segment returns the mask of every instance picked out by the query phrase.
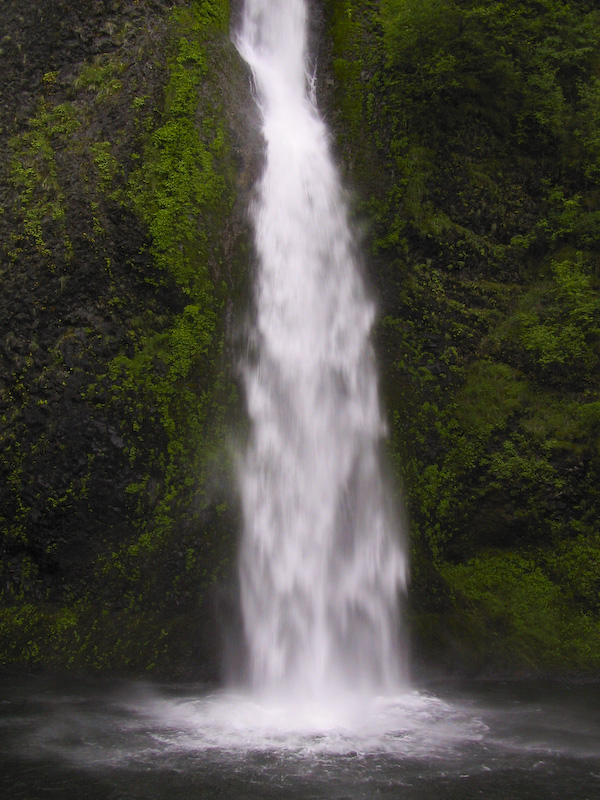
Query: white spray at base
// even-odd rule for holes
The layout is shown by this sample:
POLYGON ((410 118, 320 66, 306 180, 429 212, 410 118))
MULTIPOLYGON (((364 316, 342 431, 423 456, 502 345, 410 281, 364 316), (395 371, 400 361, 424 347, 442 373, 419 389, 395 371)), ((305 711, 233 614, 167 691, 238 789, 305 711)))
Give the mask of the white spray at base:
POLYGON ((405 587, 407 567, 378 453, 385 430, 381 416, 370 336, 375 310, 363 287, 338 175, 330 152, 328 132, 315 106, 307 64, 307 13, 305 0, 245 0, 243 23, 237 46, 253 72, 266 146, 264 169, 253 214, 258 267, 256 279, 256 358, 245 367, 245 385, 252 432, 240 474, 244 526, 240 557, 241 600, 250 685, 253 691, 308 700, 327 700, 341 692, 376 694, 395 691, 403 680, 398 597, 405 587))

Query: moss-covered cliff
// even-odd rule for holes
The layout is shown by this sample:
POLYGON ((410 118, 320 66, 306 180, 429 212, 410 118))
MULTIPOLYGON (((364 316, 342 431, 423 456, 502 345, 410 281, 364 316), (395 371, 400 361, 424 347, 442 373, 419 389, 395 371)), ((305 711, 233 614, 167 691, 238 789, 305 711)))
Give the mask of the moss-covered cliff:
MULTIPOLYGON (((230 42, 227 0, 4 0, 0 54, 0 309, 0 663, 188 675, 213 672, 219 646, 213 622, 214 588, 230 571, 238 522, 227 437, 238 402, 231 361, 233 324, 244 298, 249 245, 244 212, 259 153, 245 72, 230 42)), ((411 622, 417 656, 450 666, 507 671, 596 672, 600 667, 600 291, 600 15, 593 2, 478 3, 460 0, 314 0, 321 96, 354 197, 357 227, 363 232, 369 283, 381 309, 375 337, 390 428, 389 457, 406 494, 412 546, 411 622)))
POLYGON ((326 101, 333 104, 339 151, 360 198, 355 205, 371 255, 370 277, 381 308, 377 337, 391 428, 391 456, 406 489, 413 547, 412 616, 417 650, 430 657, 487 669, 583 671, 600 668, 600 496, 599 481, 600 346, 599 77, 600 14, 592 2, 479 3, 462 0, 386 0, 365 2, 330 0, 326 5, 332 51, 326 101))
POLYGON ((247 78, 229 41, 228 3, 223 0, 173 3, 160 0, 87 0, 83 2, 10 0, 2 5, 0 144, 0 248, 2 292, 0 296, 0 501, 1 559, 0 658, 4 663, 178 672, 214 661, 217 643, 199 637, 200 618, 207 632, 211 587, 229 564, 234 547, 235 501, 228 493, 230 467, 224 421, 236 405, 225 326, 243 282, 244 215, 238 202, 237 176, 243 174, 241 106, 246 104, 247 78))

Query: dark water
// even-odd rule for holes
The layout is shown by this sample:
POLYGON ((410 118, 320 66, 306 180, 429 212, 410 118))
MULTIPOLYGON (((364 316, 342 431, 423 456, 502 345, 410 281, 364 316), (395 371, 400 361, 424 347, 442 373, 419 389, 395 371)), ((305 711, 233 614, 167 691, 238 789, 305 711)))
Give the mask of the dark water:
POLYGON ((334 710, 292 702, 261 702, 238 694, 216 693, 199 686, 159 686, 5 677, 0 682, 0 797, 5 798, 80 798, 125 800, 129 798, 221 800, 468 800, 475 798, 558 800, 598 800, 600 796, 600 685, 524 683, 482 683, 466 686, 446 685, 408 690, 397 697, 353 704, 347 697, 334 710))

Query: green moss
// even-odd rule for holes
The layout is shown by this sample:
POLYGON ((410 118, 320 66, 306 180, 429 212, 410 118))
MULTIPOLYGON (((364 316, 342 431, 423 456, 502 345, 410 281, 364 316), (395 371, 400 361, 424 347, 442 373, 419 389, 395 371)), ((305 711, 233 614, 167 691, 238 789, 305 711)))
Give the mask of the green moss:
POLYGON ((487 438, 496 429, 506 426, 508 420, 521 406, 525 400, 528 386, 524 377, 508 366, 488 361, 477 361, 468 370, 464 384, 456 396, 456 417, 465 431, 469 431, 487 438))
MULTIPOLYGON (((41 100, 36 116, 29 121, 29 130, 10 140, 9 145, 13 154, 10 166, 11 182, 18 191, 17 210, 22 220, 25 235, 30 238, 39 254, 48 258, 52 255, 45 241, 44 227, 57 222, 65 232, 65 205, 64 194, 60 184, 55 156, 55 148, 62 145, 80 125, 75 111, 70 104, 51 105, 41 100)), ((70 245, 65 237, 65 250, 69 249, 70 245)))
POLYGON ((462 565, 444 567, 443 575, 468 610, 489 649, 489 661, 514 669, 578 669, 588 671, 597 670, 600 665, 600 629, 592 615, 573 604, 562 588, 562 583, 552 580, 539 553, 500 553, 488 552, 462 565))
MULTIPOLYGON (((151 241, 151 270, 146 273, 148 282, 163 285, 180 298, 181 312, 164 315, 157 329, 155 320, 145 316, 134 322, 134 352, 114 359, 104 380, 113 406, 121 416, 121 432, 130 466, 141 476, 126 488, 132 511, 132 537, 100 555, 98 563, 99 574, 122 585, 127 607, 139 609, 148 593, 154 593, 155 566, 171 544, 183 517, 188 531, 206 518, 210 502, 205 493, 205 484, 214 458, 222 449, 224 415, 232 392, 223 370, 222 286, 215 286, 214 273, 220 248, 214 246, 231 206, 231 189, 223 173, 226 141, 218 103, 208 73, 212 37, 225 26, 225 4, 192 4, 184 9, 176 9, 171 16, 171 41, 164 107, 153 130, 146 131, 140 166, 131 174, 126 197, 148 228, 151 241)), ((220 567, 219 557, 190 558, 191 542, 187 547, 186 567, 190 580, 210 564, 199 584, 209 586, 220 567)))
POLYGON ((217 315, 210 297, 205 297, 203 303, 186 306, 182 314, 174 318, 172 326, 161 333, 145 337, 137 354, 132 358, 120 356, 111 363, 109 375, 116 401, 124 404, 131 403, 131 413, 134 429, 132 438, 125 444, 133 462, 144 455, 144 442, 140 438, 148 429, 148 423, 161 430, 165 444, 161 450, 163 477, 165 492, 164 504, 168 507, 182 487, 180 481, 186 482, 185 473, 196 460, 190 451, 200 446, 205 434, 204 428, 211 400, 208 386, 203 390, 204 381, 199 385, 200 377, 212 373, 211 360, 215 355, 212 349, 215 343, 217 315))
POLYGON ((165 619, 157 616, 105 611, 80 603, 74 607, 55 608, 49 605, 25 603, 0 608, 0 634, 3 644, 0 664, 4 665, 17 664, 27 668, 78 669, 84 668, 119 674, 150 672, 164 674, 173 669, 175 657, 181 650, 181 618, 165 619))
POLYGON ((349 138, 360 134, 364 99, 360 80, 362 65, 360 54, 359 39, 361 35, 361 29, 355 4, 348 1, 335 4, 332 23, 335 34, 333 43, 334 51, 333 69, 335 77, 339 85, 346 87, 347 91, 339 92, 338 101, 346 122, 349 126, 347 133, 349 138))
POLYGON ((130 181, 129 195, 137 213, 147 224, 152 238, 152 252, 156 267, 171 274, 186 294, 192 297, 199 292, 206 296, 208 247, 206 220, 220 204, 225 187, 223 179, 215 167, 215 159, 221 153, 224 143, 223 125, 203 111, 203 118, 198 120, 199 89, 207 75, 207 58, 205 40, 213 26, 223 24, 223 3, 214 8, 210 5, 194 3, 187 9, 174 11, 173 22, 177 37, 168 66, 169 73, 161 124, 152 132, 145 148, 143 164, 133 175, 130 181))
MULTIPOLYGON (((229 459, 224 455, 225 417, 235 395, 227 374, 227 357, 224 351, 225 251, 221 233, 228 227, 234 189, 222 105, 213 68, 228 46, 228 3, 218 0, 177 6, 167 15, 166 49, 151 54, 153 71, 147 86, 130 59, 149 56, 137 43, 84 64, 72 81, 54 74, 42 81, 46 95, 25 133, 12 139, 12 195, 22 226, 12 252, 18 261, 26 244, 53 266, 66 258, 56 238, 65 239, 68 224, 77 231, 76 251, 93 283, 91 302, 78 275, 57 274, 45 312, 63 307, 61 293, 76 285, 77 309, 90 310, 89 325, 62 322, 43 341, 46 359, 17 356, 19 368, 11 383, 10 421, 4 413, 0 462, 10 481, 9 501, 0 519, 7 556, 4 561, 5 603, 0 613, 1 663, 64 668, 174 672, 179 655, 198 645, 194 636, 202 595, 226 568, 233 551, 231 511, 223 511, 229 459), (54 439, 57 397, 75 387, 74 408, 103 429, 83 434, 90 447, 87 468, 77 451, 72 479, 52 471, 51 459, 70 452, 69 441, 54 439), (110 509, 98 511, 98 485, 115 480, 110 509), (40 426, 48 419, 50 429, 38 438, 22 435, 29 412, 40 426), (86 537, 69 529, 71 521, 95 514, 86 537), (154 108, 163 76, 164 103, 154 108), (71 105, 54 100, 68 93, 71 105), (37 464, 45 478, 36 484, 37 464), (114 117, 122 126, 115 137, 114 117), (43 403, 44 416, 34 416, 43 403)), ((144 44, 152 49, 161 21, 144 44)))
POLYGON ((75 89, 82 89, 95 92, 97 101, 103 101, 120 92, 122 88, 122 82, 116 76, 122 73, 127 66, 123 63, 110 58, 103 58, 84 64, 73 83, 75 89))
POLYGON ((101 193, 106 193, 108 189, 112 186, 119 169, 118 163, 111 152, 111 143, 107 141, 93 143, 90 147, 90 151, 98 174, 98 187, 101 193))
POLYGON ((550 665, 555 634, 541 620, 539 637, 534 631, 546 607, 555 622, 563 612, 569 618, 559 635, 575 644, 572 658, 566 645, 553 663, 591 666, 582 640, 597 624, 597 611, 590 601, 591 580, 581 581, 579 611, 571 602, 571 579, 586 555, 595 563, 595 534, 600 495, 595 482, 598 471, 598 266, 600 259, 596 118, 599 112, 597 78, 598 12, 587 2, 469 3, 461 0, 385 1, 379 4, 329 1, 336 107, 333 119, 342 153, 359 185, 371 252, 371 277, 384 310, 376 337, 382 364, 382 387, 391 423, 390 456, 404 487, 409 511, 417 587, 412 596, 416 618, 429 606, 439 608, 438 624, 426 622, 421 631, 451 627, 454 641, 445 644, 483 664, 487 644, 485 619, 477 614, 477 602, 491 606, 496 592, 503 607, 495 633, 492 661, 518 664, 517 639, 527 639, 525 663, 550 665), (421 576, 440 573, 451 583, 459 578, 470 603, 468 616, 457 594, 441 603, 421 576), (501 581, 516 589, 522 577, 524 594, 511 608, 501 581), (574 565, 563 571, 550 569, 559 554, 574 565), (536 552, 531 567, 524 552, 527 547, 536 552), (361 132, 354 132, 359 109, 361 132))
POLYGON ((544 378, 551 382, 567 379, 570 383, 578 375, 583 379, 597 372, 599 361, 600 328, 598 322, 600 311, 600 299, 595 283, 585 266, 581 257, 577 261, 569 260, 551 262, 552 281, 550 285, 535 286, 528 295, 523 298, 516 316, 521 343, 544 378))

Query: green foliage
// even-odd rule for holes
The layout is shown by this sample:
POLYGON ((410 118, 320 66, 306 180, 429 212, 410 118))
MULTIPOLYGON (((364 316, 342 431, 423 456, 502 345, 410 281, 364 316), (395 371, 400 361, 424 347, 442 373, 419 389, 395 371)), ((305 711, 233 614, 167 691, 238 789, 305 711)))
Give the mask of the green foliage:
POLYGON ((48 258, 52 255, 45 242, 44 227, 54 222, 64 227, 65 214, 63 190, 60 186, 54 148, 62 146, 69 136, 79 127, 80 123, 72 106, 68 104, 49 105, 46 101, 41 101, 36 116, 29 121, 29 130, 9 141, 13 155, 10 165, 11 182, 18 191, 17 208, 23 222, 24 232, 33 242, 39 254, 48 258))
POLYGON ((525 400, 528 385, 517 372, 506 365, 487 361, 476 361, 467 372, 465 382, 458 393, 455 402, 456 406, 454 414, 464 431, 476 436, 487 438, 496 431, 504 429, 512 415, 518 412, 525 400))
POLYGON ((115 76, 122 73, 125 68, 126 64, 110 59, 104 59, 86 63, 82 67, 73 84, 76 89, 83 89, 96 92, 96 100, 103 101, 120 92, 122 88, 122 82, 115 76))
POLYGON ((595 207, 595 195, 568 194, 564 188, 545 181, 544 191, 546 203, 546 212, 526 234, 513 237, 512 244, 530 251, 536 252, 563 247, 585 250, 597 250, 600 243, 600 213, 595 207))
POLYGON ((565 104, 598 44, 598 13, 585 14, 576 8, 554 0, 532 1, 518 4, 498 2, 482 4, 452 0, 429 0, 425 2, 406 2, 402 0, 385 0, 382 4, 382 21, 392 80, 412 102, 407 113, 417 125, 413 111, 438 103, 437 113, 447 124, 463 126, 475 114, 502 135, 514 135, 521 144, 528 147, 548 144, 560 135, 565 116, 565 104))
POLYGON ((556 548, 544 554, 545 567, 556 583, 567 589, 566 597, 585 614, 599 613, 600 609, 600 535, 595 532, 592 536, 580 534, 575 537, 561 541, 556 548))
POLYGON ((152 251, 157 269, 170 272, 185 293, 193 297, 197 291, 205 292, 207 251, 208 245, 206 226, 207 218, 220 203, 224 190, 224 180, 215 168, 215 157, 220 154, 224 145, 224 133, 222 125, 205 115, 200 124, 197 115, 200 88, 207 72, 207 58, 203 39, 207 36, 206 25, 223 24, 222 5, 193 3, 188 9, 174 12, 174 23, 181 33, 169 63, 169 77, 162 123, 151 135, 145 150, 143 166, 131 177, 129 195, 137 213, 147 224, 152 238, 152 251))
MULTIPOLYGON (((170 447, 182 448, 183 444, 178 436, 179 424, 185 420, 189 424, 192 418, 203 417, 202 403, 196 395, 196 376, 201 377, 207 357, 214 355, 211 351, 214 341, 217 316, 209 296, 201 296, 202 304, 187 305, 182 314, 174 318, 172 326, 163 332, 144 338, 143 345, 133 358, 122 355, 117 357, 110 365, 111 382, 117 392, 130 393, 145 415, 156 413, 160 423, 169 438, 170 447)), ((193 434, 200 435, 201 431, 194 429, 193 434)))
MULTIPOLYGON (((489 649, 488 658, 495 663, 517 665, 521 668, 549 668, 560 669, 565 663, 583 670, 597 670, 600 665, 600 629, 590 614, 573 605, 562 589, 562 584, 551 579, 539 554, 522 552, 502 553, 490 551, 464 564, 444 567, 443 574, 461 602, 465 602, 469 613, 475 615, 481 626, 481 634, 489 649)), ((574 565, 576 557, 564 568, 568 572, 574 565)), ((573 552, 572 544, 568 549, 573 552)))
POLYGON ((566 379, 571 381, 580 376, 582 380, 597 370, 599 355, 598 345, 600 340, 600 295, 580 255, 577 261, 567 260, 551 263, 552 282, 545 291, 537 287, 523 301, 524 310, 518 312, 516 317, 520 327, 520 339, 524 347, 547 380, 554 382, 566 379))
POLYGON ((557 492, 564 486, 563 482, 552 465, 544 455, 528 452, 529 448, 527 439, 520 434, 513 434, 510 438, 504 441, 501 449, 492 454, 489 461, 490 488, 501 488, 506 485, 517 487, 520 493, 528 494, 536 487, 542 487, 547 486, 548 490, 557 492))
MULTIPOLYGON (((225 25, 225 4, 195 4, 172 12, 172 37, 164 106, 156 128, 147 132, 140 167, 130 176, 127 197, 150 232, 153 271, 147 278, 148 282, 176 288, 179 297, 185 298, 182 311, 164 318, 158 329, 143 318, 137 321, 135 353, 114 358, 106 378, 113 403, 123 416, 124 452, 141 478, 127 487, 135 523, 134 537, 98 559, 99 573, 122 586, 128 608, 137 610, 154 579, 156 559, 162 558, 183 513, 188 530, 206 514, 205 481, 211 460, 222 445, 223 419, 230 389, 222 374, 222 307, 211 275, 220 248, 214 244, 222 233, 223 217, 229 210, 228 188, 219 163, 225 149, 224 129, 212 97, 208 71, 210 39, 215 29, 225 25)), ((209 584, 219 566, 213 562, 208 570, 190 543, 187 548, 186 567, 191 576, 205 570, 202 583, 209 584)))
POLYGON ((600 99, 597 76, 600 27, 597 8, 587 2, 480 3, 463 0, 384 0, 378 5, 331 0, 336 90, 341 115, 339 140, 364 194, 375 284, 385 313, 377 331, 384 390, 391 422, 390 458, 404 484, 410 519, 415 582, 412 599, 418 620, 424 608, 437 608, 439 626, 449 625, 464 659, 497 668, 598 670, 597 518, 600 513, 598 348, 600 233, 598 178, 600 99))
MULTIPOLYGON (((594 115, 598 113, 594 82, 588 80, 600 40, 599 14, 584 5, 548 0, 544 2, 479 4, 454 0, 432 0, 422 3, 388 0, 380 5, 384 58, 372 59, 373 80, 362 91, 363 105, 391 179, 386 196, 380 191, 377 206, 381 248, 405 250, 416 233, 431 258, 442 259, 454 268, 470 267, 485 258, 502 266, 507 254, 504 245, 512 238, 515 245, 524 232, 509 229, 525 222, 523 215, 524 178, 529 166, 523 159, 542 160, 546 169, 575 168, 579 156, 572 151, 576 140, 592 161, 596 159, 594 115), (511 175, 511 159, 522 162, 517 174, 511 175)), ((563 188, 564 208, 560 210, 551 192, 561 190, 557 183, 548 194, 548 203, 555 206, 547 220, 533 225, 538 240, 556 241, 566 224, 578 238, 580 248, 598 240, 600 230, 592 196, 576 196, 563 188)), ((526 237, 532 237, 532 226, 525 224, 526 237)), ((528 181, 539 180, 534 170, 528 181)))
POLYGON ((178 642, 180 620, 176 618, 166 619, 147 613, 143 616, 126 612, 109 614, 108 609, 95 608, 80 602, 76 606, 59 608, 41 603, 22 603, 0 607, 0 635, 3 645, 2 651, 4 662, 17 664, 30 669, 92 669, 122 674, 130 670, 163 673, 169 670, 169 660, 180 646, 178 642))
POLYGON ((119 169, 118 163, 111 152, 111 143, 107 141, 93 143, 90 148, 98 175, 98 186, 101 192, 106 192, 111 186, 119 169))
POLYGON ((178 652, 190 647, 189 629, 196 625, 201 596, 227 566, 232 553, 231 516, 223 497, 229 463, 223 452, 225 414, 235 398, 226 371, 223 338, 224 283, 222 231, 228 227, 233 191, 222 104, 213 67, 228 58, 228 2, 208 0, 177 6, 161 19, 162 10, 148 11, 149 35, 133 36, 111 56, 105 54, 82 65, 72 78, 47 72, 39 88, 45 95, 25 130, 11 140, 10 195, 22 233, 13 239, 12 258, 31 260, 23 274, 34 277, 41 262, 59 266, 35 315, 42 318, 40 344, 34 341, 28 354, 15 338, 15 374, 10 377, 10 404, 3 409, 0 456, 9 502, 0 515, 5 560, 2 566, 4 605, 0 610, 1 663, 61 668, 173 672, 178 652), (70 447, 63 434, 54 437, 63 391, 79 419, 89 419, 91 452, 77 452, 71 482, 69 467, 53 472, 53 454, 62 465, 70 447), (83 532, 68 530, 73 519, 89 519, 107 482, 114 488, 109 505, 83 532), (66 249, 56 245, 73 229, 78 273, 66 274, 66 249), (44 434, 24 434, 28 413, 44 434), (136 60, 149 57, 152 70, 137 68, 136 60), (154 107, 163 86, 164 104, 154 107), (38 459, 43 473, 37 482, 38 459))
POLYGON ((349 0, 337 4, 334 10, 334 44, 337 54, 333 62, 333 68, 336 78, 345 88, 336 99, 343 113, 348 127, 344 134, 345 138, 360 137, 362 125, 362 117, 360 77, 362 66, 359 45, 360 27, 354 7, 354 3, 349 0))

